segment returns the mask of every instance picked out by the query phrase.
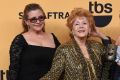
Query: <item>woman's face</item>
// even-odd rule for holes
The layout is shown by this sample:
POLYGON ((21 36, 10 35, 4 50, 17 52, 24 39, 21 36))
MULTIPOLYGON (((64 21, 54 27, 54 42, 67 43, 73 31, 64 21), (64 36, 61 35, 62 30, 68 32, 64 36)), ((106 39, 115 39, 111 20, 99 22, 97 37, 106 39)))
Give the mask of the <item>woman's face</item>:
POLYGON ((45 21, 45 16, 43 14, 41 10, 37 9, 35 10, 31 10, 33 11, 28 12, 28 20, 27 18, 26 23, 29 27, 29 29, 36 31, 42 31, 42 27, 43 28, 45 24, 44 19, 45 21))
POLYGON ((74 22, 73 25, 72 32, 74 37, 75 36, 81 38, 87 37, 90 31, 89 23, 86 17, 77 17, 74 22))

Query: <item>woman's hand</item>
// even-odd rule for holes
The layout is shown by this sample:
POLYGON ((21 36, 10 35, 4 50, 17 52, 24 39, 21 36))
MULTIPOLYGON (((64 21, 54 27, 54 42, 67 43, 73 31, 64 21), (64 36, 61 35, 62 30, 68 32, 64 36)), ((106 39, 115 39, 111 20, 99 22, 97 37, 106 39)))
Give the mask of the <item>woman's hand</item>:
POLYGON ((120 66, 120 62, 117 62, 117 65, 120 66))
POLYGON ((117 39, 115 44, 119 46, 120 46, 120 37, 119 35, 118 39, 117 39))
POLYGON ((110 38, 106 37, 106 35, 99 31, 97 27, 94 29, 97 29, 89 34, 94 37, 98 37, 102 39, 108 39, 110 38))
MULTIPOLYGON (((116 41, 115 45, 120 46, 120 35, 116 41)), ((120 54, 119 55, 119 50, 117 50, 117 55, 116 56, 119 56, 120 54)), ((117 63, 118 66, 120 66, 120 58, 119 61, 117 63)), ((116 57, 116 58, 117 58, 118 57, 116 57)))

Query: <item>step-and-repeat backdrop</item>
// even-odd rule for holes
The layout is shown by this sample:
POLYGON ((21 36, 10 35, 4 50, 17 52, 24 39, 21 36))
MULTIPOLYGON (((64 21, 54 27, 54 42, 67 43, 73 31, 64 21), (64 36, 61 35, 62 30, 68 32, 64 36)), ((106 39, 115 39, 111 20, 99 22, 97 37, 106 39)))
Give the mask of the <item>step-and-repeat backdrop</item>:
POLYGON ((6 80, 6 71, 8 70, 9 62, 9 49, 11 42, 16 35, 20 33, 23 29, 22 30, 21 19, 23 14, 22 12, 26 4, 32 3, 36 3, 40 4, 43 8, 45 12, 47 17, 46 22, 46 26, 45 28, 47 32, 53 33, 57 36, 61 43, 63 43, 69 40, 69 31, 67 27, 66 26, 66 19, 69 15, 70 12, 73 8, 80 7, 87 9, 92 13, 93 13, 96 24, 99 27, 100 31, 101 31, 107 35, 112 37, 112 39, 116 40, 120 33, 120 21, 119 17, 120 11, 120 1, 118 0, 1 0, 0 3, 0 73, 0 80, 6 80))

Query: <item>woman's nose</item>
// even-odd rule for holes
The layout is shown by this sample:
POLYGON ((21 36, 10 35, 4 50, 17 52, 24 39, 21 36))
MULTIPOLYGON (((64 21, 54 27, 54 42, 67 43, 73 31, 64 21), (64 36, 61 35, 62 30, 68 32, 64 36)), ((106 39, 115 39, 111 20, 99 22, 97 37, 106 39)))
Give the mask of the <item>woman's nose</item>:
POLYGON ((38 18, 36 23, 40 23, 41 22, 38 18))
POLYGON ((83 25, 81 24, 80 23, 79 28, 83 28, 83 25))

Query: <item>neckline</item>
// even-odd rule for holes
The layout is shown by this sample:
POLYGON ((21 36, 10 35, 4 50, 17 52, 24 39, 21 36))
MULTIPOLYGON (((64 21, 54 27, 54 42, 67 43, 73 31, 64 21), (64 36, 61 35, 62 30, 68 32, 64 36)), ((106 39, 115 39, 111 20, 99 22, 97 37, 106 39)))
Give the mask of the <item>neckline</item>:
POLYGON ((78 47, 78 51, 79 49, 84 59, 91 60, 92 60, 91 58, 91 54, 90 56, 91 53, 90 50, 89 50, 91 46, 90 45, 90 41, 88 40, 87 39, 85 44, 89 57, 90 58, 85 57, 83 53, 76 40, 73 38, 72 40, 74 45, 76 46, 77 49, 78 47))
POLYGON ((45 46, 35 45, 28 44, 28 46, 37 47, 44 48, 55 49, 57 47, 54 48, 45 46))
POLYGON ((51 33, 52 34, 55 46, 55 47, 50 47, 38 45, 30 44, 28 44, 26 40, 22 34, 20 34, 24 40, 27 45, 30 46, 40 47, 44 48, 48 48, 55 49, 56 48, 56 45, 55 40, 53 35, 55 34, 51 33))

